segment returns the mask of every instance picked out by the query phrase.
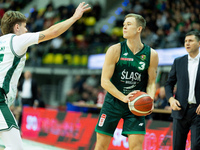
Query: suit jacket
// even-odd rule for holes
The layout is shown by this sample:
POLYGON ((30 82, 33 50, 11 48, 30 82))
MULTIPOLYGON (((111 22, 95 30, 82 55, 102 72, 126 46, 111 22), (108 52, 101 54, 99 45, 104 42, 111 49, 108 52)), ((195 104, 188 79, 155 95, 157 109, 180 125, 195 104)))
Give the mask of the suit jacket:
MULTIPOLYGON (((175 59, 168 77, 168 79, 165 85, 166 96, 169 101, 170 96, 171 97, 173 97, 173 90, 176 83, 177 85, 177 90, 175 94, 175 99, 176 99, 180 102, 181 106, 182 109, 179 111, 178 110, 176 111, 172 110, 172 117, 178 119, 182 119, 184 115, 187 108, 188 102, 189 88, 189 84, 188 65, 188 55, 183 55, 185 56, 181 57, 175 59)), ((198 105, 199 103, 200 105, 200 65, 198 65, 195 87, 195 97, 198 105)))

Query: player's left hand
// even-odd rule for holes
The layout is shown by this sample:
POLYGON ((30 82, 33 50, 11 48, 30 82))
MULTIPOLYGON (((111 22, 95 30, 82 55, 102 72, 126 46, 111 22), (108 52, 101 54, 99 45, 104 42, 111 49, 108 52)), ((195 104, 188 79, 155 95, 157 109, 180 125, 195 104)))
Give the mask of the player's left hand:
POLYGON ((152 112, 153 111, 149 111, 149 112, 146 116, 151 114, 152 112))
POLYGON ((91 7, 87 7, 90 5, 89 4, 85 4, 85 2, 81 2, 83 3, 80 3, 78 7, 77 7, 73 16, 75 19, 76 17, 76 20, 80 19, 82 17, 83 13, 91 9, 91 7))
POLYGON ((154 108, 154 101, 152 101, 152 107, 151 112, 154 108))

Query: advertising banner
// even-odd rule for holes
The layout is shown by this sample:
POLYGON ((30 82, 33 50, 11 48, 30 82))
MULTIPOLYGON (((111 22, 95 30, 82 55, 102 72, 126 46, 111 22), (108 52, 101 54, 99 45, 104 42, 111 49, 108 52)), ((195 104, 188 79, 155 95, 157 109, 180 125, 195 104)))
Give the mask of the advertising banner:
MULTIPOLYGON (((22 128, 22 134, 23 138, 43 143, 66 149, 75 150, 93 150, 95 145, 96 139, 96 134, 94 130, 98 119, 98 115, 96 114, 77 112, 70 111, 64 112, 60 112, 54 109, 50 109, 36 108, 36 109, 29 107, 24 107, 23 112, 22 125, 21 130, 22 128)), ((157 121, 151 120, 147 120, 146 125, 146 132, 145 139, 143 145, 143 150, 172 150, 172 122, 157 121)), ((109 150, 128 150, 128 139, 124 136, 121 135, 123 123, 121 119, 114 134, 109 146, 109 150)), ((190 150, 190 135, 187 141, 187 146, 186 150, 190 150)))

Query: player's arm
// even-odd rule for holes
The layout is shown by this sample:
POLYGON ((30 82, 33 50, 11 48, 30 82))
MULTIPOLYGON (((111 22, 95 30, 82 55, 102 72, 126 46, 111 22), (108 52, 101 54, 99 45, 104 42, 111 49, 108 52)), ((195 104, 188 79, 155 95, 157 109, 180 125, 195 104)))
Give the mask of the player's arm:
POLYGON ((149 78, 148 80, 147 89, 146 89, 148 94, 150 95, 153 100, 155 95, 156 89, 156 83, 155 85, 157 73, 158 61, 159 61, 158 57, 158 53, 153 49, 151 49, 150 66, 149 64, 148 73, 149 78))
POLYGON ((112 95, 118 99, 125 102, 128 102, 128 98, 114 86, 110 80, 114 72, 116 63, 118 62, 120 56, 121 46, 120 44, 117 44, 112 46, 107 50, 104 63, 102 70, 101 81, 101 86, 112 95))
POLYGON ((89 10, 91 8, 87 6, 89 5, 88 4, 84 5, 85 3, 86 2, 82 2, 82 4, 81 2, 77 8, 76 8, 75 12, 72 17, 64 21, 54 25, 45 30, 40 32, 39 37, 38 43, 52 39, 56 37, 57 37, 63 33, 74 23, 79 19, 81 18, 84 12, 89 10))

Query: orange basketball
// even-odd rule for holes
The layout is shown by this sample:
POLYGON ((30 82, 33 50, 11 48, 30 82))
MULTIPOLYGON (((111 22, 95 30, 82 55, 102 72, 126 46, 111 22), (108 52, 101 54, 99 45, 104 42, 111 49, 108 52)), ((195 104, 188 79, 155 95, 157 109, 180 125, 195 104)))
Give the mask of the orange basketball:
POLYGON ((130 102, 128 104, 130 111, 135 115, 140 116, 144 116, 148 115, 151 110, 153 106, 153 100, 147 93, 139 91, 140 92, 137 92, 134 96, 130 97, 130 102))

